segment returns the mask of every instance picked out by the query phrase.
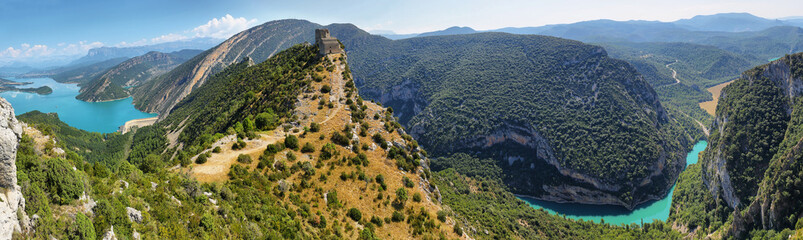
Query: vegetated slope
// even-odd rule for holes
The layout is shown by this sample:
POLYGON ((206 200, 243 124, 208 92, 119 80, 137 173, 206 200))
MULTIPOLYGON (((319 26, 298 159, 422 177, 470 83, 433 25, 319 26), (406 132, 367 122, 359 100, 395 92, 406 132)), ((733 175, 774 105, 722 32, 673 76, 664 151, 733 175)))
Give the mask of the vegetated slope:
POLYGON ((67 146, 71 146, 68 150, 83 157, 84 160, 90 163, 96 162, 108 165, 110 167, 116 167, 119 163, 127 158, 125 151, 126 146, 131 144, 131 135, 122 135, 117 132, 105 134, 94 132, 88 132, 68 125, 60 120, 56 113, 43 113, 35 110, 18 116, 19 120, 25 122, 29 127, 34 127, 40 131, 45 135, 52 135, 59 136, 59 143, 63 142, 67 146))
POLYGON ((433 160, 432 168, 446 169, 433 173, 432 182, 437 185, 443 198, 443 203, 449 206, 454 213, 456 225, 467 232, 473 239, 679 239, 680 234, 672 229, 672 226, 659 220, 641 225, 635 224, 620 226, 602 223, 594 223, 590 221, 578 221, 559 216, 553 215, 542 209, 535 209, 508 191, 508 187, 501 181, 502 169, 498 167, 493 159, 478 159, 462 152, 449 157, 433 160))
MULTIPOLYGON (((549 37, 521 36, 495 33, 419 38, 395 41, 372 35, 350 24, 333 24, 326 27, 347 46, 357 84, 363 90, 361 94, 394 108, 394 113, 428 148, 438 154, 448 153, 453 150, 468 151, 480 149, 486 154, 492 155, 510 171, 506 181, 514 187, 513 192, 535 195, 554 200, 572 200, 590 203, 608 203, 631 207, 664 194, 674 180, 682 164, 683 143, 677 141, 675 137, 687 134, 668 134, 674 127, 651 89, 627 63, 609 59, 601 48, 549 37), (595 146, 608 138, 621 145, 595 146), (536 149, 541 160, 536 160, 531 152, 536 149), (452 148, 455 142, 469 147, 452 148), (416 124, 409 123, 414 116, 418 116, 416 124), (576 196, 574 190, 585 191, 576 196), (560 49, 548 50, 552 47, 564 47, 560 49), (542 186, 553 186, 545 191, 542 186)), ((220 65, 218 59, 223 58, 233 62, 232 56, 246 56, 249 51, 222 51, 228 48, 247 48, 257 52, 269 53, 281 47, 280 43, 311 41, 319 25, 299 20, 282 20, 267 23, 236 35, 216 48, 208 51, 135 90, 135 102, 140 109, 160 112, 163 119, 172 114, 165 114, 171 105, 202 86, 207 74, 220 65), (266 40, 264 44, 258 44, 254 39, 266 40), (214 52, 229 53, 215 57, 214 52)), ((219 126, 198 123, 198 127, 219 129, 229 125, 219 126)), ((171 123, 180 123, 183 119, 176 117, 171 123)))
MULTIPOLYGON (((801 84, 803 84, 803 54, 790 55, 747 71, 737 80, 724 89, 716 113, 716 119, 708 148, 702 155, 699 175, 707 191, 689 190, 679 185, 678 191, 692 191, 704 197, 675 199, 680 204, 705 206, 696 208, 706 210, 692 218, 681 218, 681 223, 693 226, 701 226, 705 233, 718 231, 726 236, 744 237, 779 232, 784 229, 803 229, 800 219, 803 209, 801 200, 801 164, 799 145, 803 138, 800 134, 801 84)), ((681 216, 694 216, 694 213, 681 213, 681 216)))
MULTIPOLYGON (((453 214, 440 204, 437 188, 428 182, 430 174, 424 152, 409 135, 403 134, 388 111, 359 97, 350 76, 345 55, 331 55, 326 58, 317 57, 317 47, 297 45, 257 65, 245 60, 213 76, 207 83, 185 99, 166 120, 121 136, 132 138, 130 147, 115 152, 130 153, 126 159, 112 164, 89 164, 72 152, 73 144, 61 124, 36 124, 51 134, 58 140, 49 146, 60 146, 69 160, 54 159, 58 168, 38 167, 44 156, 29 156, 21 172, 35 179, 21 181, 33 187, 24 188, 25 196, 34 200, 31 210, 48 223, 22 235, 28 237, 87 235, 98 237, 114 234, 119 238, 193 239, 198 238, 228 239, 277 238, 320 239, 439 238, 455 239, 461 236, 453 228, 453 214), (223 169, 226 180, 201 183, 191 178, 194 170, 245 146, 259 151, 230 158, 230 168, 223 169), (59 172, 72 166, 76 166, 68 178, 43 186, 34 184, 51 169, 59 172), (258 146, 255 140, 279 134, 282 140, 258 146), (203 106, 214 99, 222 101, 219 105, 203 106), (205 114, 185 114, 202 109, 205 114), (201 128, 197 123, 206 123, 213 127, 201 128), (182 133, 174 143, 173 133, 182 133), (53 198, 63 188, 66 192, 53 198), (88 196, 81 197, 84 188, 88 196)), ((55 152, 46 145, 42 151, 21 151, 27 154, 55 152)), ((56 119, 38 114, 34 119, 56 119)))
POLYGON ((112 67, 113 67, 128 59, 129 58, 115 58, 87 65, 84 65, 58 68, 51 70, 42 71, 27 73, 20 77, 26 78, 49 77, 58 82, 67 83, 77 83, 80 85, 90 81, 112 67))
POLYGON ((703 133, 705 128, 709 125, 714 118, 699 107, 699 103, 712 100, 711 95, 705 88, 738 78, 741 72, 765 61, 760 59, 752 59, 710 46, 685 43, 641 43, 620 42, 616 43, 599 43, 606 48, 612 57, 625 60, 635 67, 653 87, 659 95, 661 102, 675 116, 678 121, 691 128, 691 132, 703 133))
POLYGON ((417 140, 435 156, 443 156, 456 152, 479 152, 481 156, 492 157, 505 171, 505 181, 515 193, 532 195, 550 200, 619 205, 630 207, 664 194, 681 169, 683 143, 679 143, 679 130, 672 124, 652 89, 628 63, 609 58, 602 48, 568 40, 542 36, 525 36, 495 33, 418 38, 393 41, 370 35, 351 25, 329 25, 330 31, 348 46, 356 82, 364 97, 374 99, 394 108, 394 113, 417 140))
POLYGON ((132 58, 108 70, 104 73, 91 81, 83 85, 79 95, 75 99, 91 102, 114 100, 128 97, 129 93, 125 88, 134 87, 149 81, 153 78, 166 72, 172 69, 203 51, 200 50, 184 50, 170 53, 150 52, 144 55, 132 58))
POLYGON ((249 57, 258 63, 279 52, 295 44, 313 40, 314 35, 310 35, 319 25, 303 20, 280 20, 266 23, 237 34, 215 47, 202 53, 172 70, 141 86, 135 88, 133 93, 135 106, 141 110, 149 112, 158 112, 163 117, 177 103, 203 84, 211 76, 221 71, 228 65, 236 62, 245 57, 249 57))
POLYGON ((604 46, 612 57, 625 60, 632 63, 654 87, 671 84, 675 82, 672 76, 672 69, 677 71, 677 77, 687 82, 683 84, 705 88, 739 77, 740 73, 748 69, 755 64, 764 63, 766 59, 749 59, 743 56, 711 46, 685 43, 662 43, 658 42, 642 43, 616 42, 618 43, 604 43, 594 44, 604 46), (672 64, 669 68, 665 67, 668 64, 672 64))

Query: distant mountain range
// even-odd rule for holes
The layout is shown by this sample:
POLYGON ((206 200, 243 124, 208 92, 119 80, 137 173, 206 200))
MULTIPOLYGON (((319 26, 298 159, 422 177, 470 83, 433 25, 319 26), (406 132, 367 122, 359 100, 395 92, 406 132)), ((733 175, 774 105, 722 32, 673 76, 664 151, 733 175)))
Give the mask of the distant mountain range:
POLYGON ((180 64, 192 58, 202 52, 202 50, 182 50, 177 52, 165 53, 153 51, 146 54, 129 59, 111 68, 82 86, 81 92, 76 98, 80 100, 92 102, 115 100, 128 97, 129 93, 125 88, 137 86, 171 70, 180 64))
MULTIPOLYGON (((640 21, 636 20, 630 21, 596 20, 586 21, 569 24, 562 24, 528 27, 509 27, 497 29, 478 31, 468 27, 452 27, 442 30, 417 34, 396 34, 391 31, 374 31, 373 33, 395 40, 404 38, 462 34, 469 34, 479 32, 504 32, 516 34, 528 34, 578 36, 582 35, 582 31, 577 27, 601 27, 613 25, 617 27, 618 31, 612 32, 611 36, 638 41, 632 37, 629 30, 636 30, 643 32, 650 30, 658 32, 675 31, 681 31, 732 32, 760 31, 775 27, 785 26, 798 27, 803 27, 803 17, 791 17, 779 19, 770 19, 758 17, 748 13, 723 13, 711 15, 699 15, 689 19, 683 19, 672 22, 646 21, 640 21)), ((604 39, 598 39, 595 41, 607 41, 604 39)), ((566 37, 571 39, 580 40, 572 37, 566 37)))
POLYGON ((129 58, 142 55, 152 51, 165 52, 173 52, 188 49, 199 49, 204 50, 213 47, 223 41, 222 39, 208 38, 194 38, 190 40, 170 42, 152 45, 132 47, 103 47, 90 49, 87 55, 72 62, 71 65, 75 65, 90 64, 114 58, 124 57, 129 58))

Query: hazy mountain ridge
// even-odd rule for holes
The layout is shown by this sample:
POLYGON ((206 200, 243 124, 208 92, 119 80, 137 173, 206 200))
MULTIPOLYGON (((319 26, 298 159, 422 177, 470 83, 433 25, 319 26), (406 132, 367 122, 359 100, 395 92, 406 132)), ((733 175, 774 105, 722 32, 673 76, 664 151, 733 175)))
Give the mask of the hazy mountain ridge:
POLYGON ((77 65, 88 64, 114 58, 119 58, 121 57, 130 58, 142 55, 152 51, 165 52, 173 52, 188 49, 199 49, 203 50, 208 49, 220 43, 223 39, 207 38, 192 38, 194 39, 155 44, 151 45, 128 47, 103 47, 90 49, 86 55, 72 62, 71 65, 77 65))
POLYGON ((202 52, 201 50, 182 50, 177 52, 167 53, 155 52, 150 52, 144 55, 132 58, 113 67, 91 81, 83 85, 79 95, 75 97, 80 100, 91 102, 114 100, 129 97, 129 92, 124 89, 140 85, 153 79, 153 78, 165 73, 202 52))
POLYGON ((31 72, 18 76, 22 78, 28 78, 49 77, 58 82, 67 83, 78 83, 79 85, 84 84, 90 81, 107 70, 129 59, 122 56, 122 58, 114 58, 87 65, 74 65, 48 70, 31 72))

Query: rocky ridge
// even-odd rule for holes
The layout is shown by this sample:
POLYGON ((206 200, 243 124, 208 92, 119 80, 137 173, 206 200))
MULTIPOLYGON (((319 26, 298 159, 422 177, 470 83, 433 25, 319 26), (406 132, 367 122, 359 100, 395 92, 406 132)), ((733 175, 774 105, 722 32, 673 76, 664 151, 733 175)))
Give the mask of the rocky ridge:
POLYGON ((0 98, 0 192, 0 223, 0 239, 11 239, 14 232, 20 232, 23 230, 19 216, 25 217, 24 209, 25 203, 20 187, 17 183, 16 168, 16 153, 19 140, 22 134, 22 126, 15 117, 13 107, 4 99, 0 98))

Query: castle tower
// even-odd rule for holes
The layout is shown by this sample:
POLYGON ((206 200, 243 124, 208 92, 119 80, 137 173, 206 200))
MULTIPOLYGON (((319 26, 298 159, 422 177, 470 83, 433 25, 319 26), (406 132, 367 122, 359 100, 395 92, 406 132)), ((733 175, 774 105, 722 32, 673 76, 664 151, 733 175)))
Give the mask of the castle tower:
POLYGON ((339 41, 335 38, 330 36, 328 29, 316 29, 315 34, 316 44, 319 48, 319 54, 323 56, 323 55, 339 53, 344 53, 343 49, 342 49, 339 41))

